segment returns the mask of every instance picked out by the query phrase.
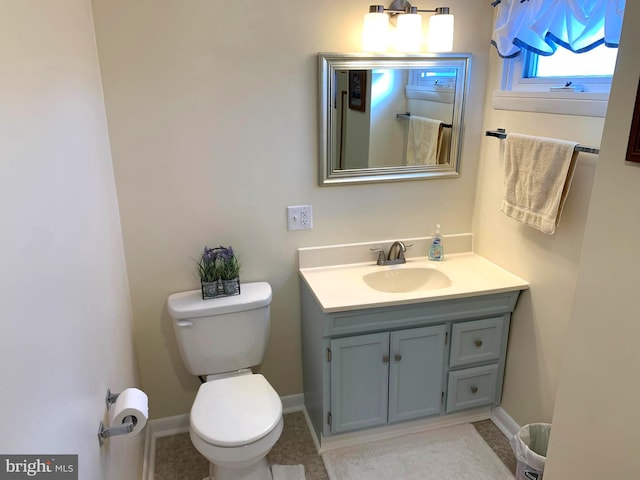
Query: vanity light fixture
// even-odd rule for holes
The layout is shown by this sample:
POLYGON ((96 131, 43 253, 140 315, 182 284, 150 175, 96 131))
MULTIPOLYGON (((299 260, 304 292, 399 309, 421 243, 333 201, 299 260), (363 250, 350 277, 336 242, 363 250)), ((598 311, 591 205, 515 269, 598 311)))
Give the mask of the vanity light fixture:
POLYGON ((419 52, 421 48, 422 18, 420 13, 435 13, 429 20, 427 38, 428 52, 450 52, 453 48, 453 39, 454 21, 453 16, 449 12, 449 7, 438 7, 434 9, 419 9, 411 4, 406 0, 394 0, 387 9, 382 5, 370 5, 369 11, 364 17, 362 40, 362 47, 364 51, 377 52, 386 52, 389 46, 389 22, 396 23, 394 48, 397 52, 419 52))

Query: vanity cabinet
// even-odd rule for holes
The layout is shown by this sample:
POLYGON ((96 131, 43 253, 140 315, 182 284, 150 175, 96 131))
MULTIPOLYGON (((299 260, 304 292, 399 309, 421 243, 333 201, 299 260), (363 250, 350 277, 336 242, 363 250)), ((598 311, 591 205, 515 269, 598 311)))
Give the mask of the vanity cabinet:
POLYGON ((475 408, 496 406, 500 403, 510 319, 519 294, 519 290, 491 294, 379 307, 325 312, 306 283, 301 281, 303 375, 305 406, 318 439, 341 433, 417 419, 445 415, 475 408))

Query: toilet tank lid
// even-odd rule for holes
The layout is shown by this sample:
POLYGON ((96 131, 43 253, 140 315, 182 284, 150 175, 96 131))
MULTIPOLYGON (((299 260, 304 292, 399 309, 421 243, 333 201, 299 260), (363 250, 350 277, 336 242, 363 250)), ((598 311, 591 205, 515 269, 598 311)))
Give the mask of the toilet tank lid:
POLYGON ((261 308, 269 305, 272 298, 272 290, 270 284, 266 282, 255 282, 253 283, 241 283, 239 295, 203 300, 201 290, 195 290, 177 293, 170 295, 167 302, 168 311, 173 319, 182 319, 224 314, 261 308))

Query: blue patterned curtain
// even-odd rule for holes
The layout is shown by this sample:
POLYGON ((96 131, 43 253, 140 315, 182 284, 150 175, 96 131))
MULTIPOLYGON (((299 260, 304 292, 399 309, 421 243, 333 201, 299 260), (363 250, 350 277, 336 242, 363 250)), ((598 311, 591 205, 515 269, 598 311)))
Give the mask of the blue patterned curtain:
POLYGON ((496 9, 492 42, 501 57, 508 58, 518 56, 523 48, 540 55, 552 55, 560 45, 576 53, 583 53, 603 44, 610 47, 618 47, 626 0, 496 0, 492 4, 496 9))

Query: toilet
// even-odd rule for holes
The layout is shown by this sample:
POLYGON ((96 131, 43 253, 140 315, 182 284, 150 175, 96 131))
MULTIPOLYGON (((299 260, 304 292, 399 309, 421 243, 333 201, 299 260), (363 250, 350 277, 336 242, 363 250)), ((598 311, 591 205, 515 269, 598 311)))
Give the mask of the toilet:
POLYGON ((271 480, 272 476, 266 456, 279 438, 283 429, 282 403, 277 393, 262 375, 253 373, 249 368, 262 363, 268 342, 272 293, 271 286, 267 282, 242 283, 240 295, 203 300, 200 290, 178 293, 169 296, 167 304, 173 323, 178 346, 184 365, 190 373, 207 379, 199 388, 190 413, 190 437, 194 446, 211 463, 211 475, 216 480, 271 480))

